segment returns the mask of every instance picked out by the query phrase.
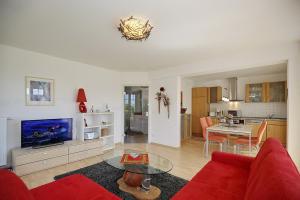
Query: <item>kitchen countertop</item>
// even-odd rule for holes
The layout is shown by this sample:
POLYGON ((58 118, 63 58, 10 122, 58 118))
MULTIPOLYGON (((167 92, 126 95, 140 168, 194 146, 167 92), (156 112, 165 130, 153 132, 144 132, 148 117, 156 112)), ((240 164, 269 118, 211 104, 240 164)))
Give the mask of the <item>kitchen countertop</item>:
MULTIPOLYGON (((257 120, 259 119, 264 120, 262 119, 271 120, 281 120, 286 121, 287 119, 288 118, 283 118, 275 117, 271 118, 265 117, 249 117, 243 116, 241 117, 233 117, 233 119, 249 119, 249 120, 253 119, 257 119, 257 120)), ((212 118, 218 118, 216 116, 212 116, 212 118)))

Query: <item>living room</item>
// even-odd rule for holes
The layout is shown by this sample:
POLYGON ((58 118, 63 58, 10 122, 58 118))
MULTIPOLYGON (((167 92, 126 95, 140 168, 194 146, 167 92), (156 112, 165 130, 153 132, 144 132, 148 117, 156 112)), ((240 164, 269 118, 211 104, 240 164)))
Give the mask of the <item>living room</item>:
MULTIPOLYGON (((89 2, 49 1, 43 2, 35 0, 21 1, 4 1, 0 1, 0 90, 2 94, 0 101, 0 130, 1 168, 11 169, 7 171, 1 171, 0 182, 0 195, 5 199, 75 199, 74 192, 78 191, 79 199, 219 199, 214 190, 226 199, 299 199, 299 173, 293 165, 300 166, 299 136, 300 126, 298 117, 300 96, 300 85, 298 79, 300 72, 300 30, 299 26, 300 12, 300 3, 295 1, 214 2, 202 1, 132 2, 89 2), (183 84, 187 77, 209 77, 215 74, 225 74, 243 70, 250 71, 268 66, 275 66, 285 63, 287 96, 286 103, 287 132, 285 148, 276 140, 259 144, 260 149, 244 149, 241 153, 234 154, 233 148, 223 148, 228 153, 214 152, 220 150, 218 145, 203 142, 201 137, 182 142, 181 133, 181 91, 184 91, 183 84), (124 86, 144 86, 149 87, 148 143, 136 143, 124 144, 124 86), (248 165, 255 163, 252 156, 261 155, 274 146, 281 152, 289 179, 284 179, 290 186, 280 182, 272 188, 266 188, 263 195, 247 179, 249 172, 248 165), (42 123, 46 120, 69 120, 60 130, 69 134, 64 144, 49 147, 39 148, 25 147, 22 142, 26 133, 24 124, 30 123, 31 130, 37 119, 42 123), (140 166, 136 169, 122 165, 120 159, 125 155, 139 158, 145 156, 147 165, 140 166), (142 28, 146 32, 135 34, 123 30, 130 22, 142 18, 142 28), (225 171, 234 169, 240 172, 241 179, 235 176, 224 178, 225 171), (16 193, 7 185, 8 181, 21 191, 16 193), (239 191, 234 190, 235 185, 228 182, 239 180, 239 191), (221 161, 216 171, 208 167, 221 161), (24 186, 17 180, 18 176, 24 181, 24 186), (49 192, 58 188, 64 188, 59 192, 49 192), (185 18, 177 16, 180 9, 185 18), (65 189, 68 184, 74 185, 70 188, 65 189), (141 38, 129 38, 133 36, 141 36, 141 38), (209 150, 205 153, 206 144, 209 150), (175 9, 169 9, 172 4, 175 9), (217 179, 211 180, 211 176, 217 179)), ((269 174, 262 170, 265 179, 273 179, 275 175, 270 172, 281 174, 268 164, 269 174)), ((261 181, 261 185, 270 183, 261 181)))

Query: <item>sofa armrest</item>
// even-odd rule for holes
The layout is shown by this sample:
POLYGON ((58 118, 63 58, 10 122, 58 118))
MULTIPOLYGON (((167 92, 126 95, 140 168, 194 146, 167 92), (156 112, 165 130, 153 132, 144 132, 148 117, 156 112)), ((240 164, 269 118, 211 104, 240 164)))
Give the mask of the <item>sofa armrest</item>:
POLYGON ((233 165, 237 167, 246 169, 250 169, 250 167, 252 163, 255 158, 253 157, 251 157, 239 155, 229 153, 219 152, 213 152, 212 155, 212 161, 219 162, 230 165, 233 165))

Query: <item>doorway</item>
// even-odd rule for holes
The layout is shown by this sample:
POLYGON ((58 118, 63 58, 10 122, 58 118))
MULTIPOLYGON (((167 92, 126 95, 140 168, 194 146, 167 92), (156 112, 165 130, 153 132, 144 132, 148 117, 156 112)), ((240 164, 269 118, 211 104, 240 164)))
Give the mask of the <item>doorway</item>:
POLYGON ((146 86, 125 86, 124 89, 124 143, 148 143, 148 104, 149 88, 146 86))

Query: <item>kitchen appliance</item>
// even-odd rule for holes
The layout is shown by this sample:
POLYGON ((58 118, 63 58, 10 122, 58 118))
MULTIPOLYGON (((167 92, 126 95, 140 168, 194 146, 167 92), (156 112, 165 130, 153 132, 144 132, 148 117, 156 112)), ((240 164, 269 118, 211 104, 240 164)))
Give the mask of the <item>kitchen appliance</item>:
POLYGON ((242 115, 241 110, 228 110, 228 116, 230 114, 234 117, 241 117, 242 115))
POLYGON ((237 77, 231 77, 233 78, 228 78, 228 85, 229 95, 228 95, 230 103, 231 102, 236 102, 243 101, 245 100, 238 99, 238 88, 237 77))

